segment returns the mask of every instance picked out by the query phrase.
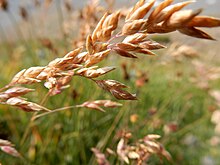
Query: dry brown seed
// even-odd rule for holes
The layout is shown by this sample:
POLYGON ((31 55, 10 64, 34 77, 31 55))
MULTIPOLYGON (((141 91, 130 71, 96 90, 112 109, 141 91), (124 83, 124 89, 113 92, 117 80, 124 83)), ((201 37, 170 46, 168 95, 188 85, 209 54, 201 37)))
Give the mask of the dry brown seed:
POLYGON ((110 100, 97 100, 95 101, 89 101, 85 102, 77 107, 84 107, 100 111, 105 112, 100 106, 111 108, 118 107, 118 106, 122 106, 123 105, 116 102, 114 102, 110 100))
POLYGON ((76 49, 72 51, 71 51, 64 56, 64 58, 66 58, 70 57, 74 58, 82 51, 83 47, 80 47, 76 49))
POLYGON ((86 48, 89 54, 93 54, 94 48, 92 39, 91 35, 88 35, 86 41, 86 48))
POLYGON ((100 106, 108 107, 109 108, 113 108, 118 107, 123 105, 117 102, 114 102, 110 100, 97 100, 95 101, 94 102, 94 103, 100 106))
POLYGON ((149 135, 145 136, 145 139, 153 140, 161 138, 161 136, 156 134, 147 134, 149 135))
POLYGON ((47 66, 52 68, 53 67, 58 69, 59 68, 63 67, 63 65, 68 64, 73 58, 74 57, 70 57, 64 58, 66 57, 62 58, 57 58, 52 61, 48 64, 49 65, 47 66))
POLYGON ((9 146, 0 146, 1 150, 6 153, 15 157, 20 157, 21 156, 19 152, 13 147, 9 146))
POLYGON ((125 19, 126 20, 128 20, 135 11, 139 8, 145 4, 145 0, 141 0, 139 1, 135 4, 135 5, 128 13, 125 19))
POLYGON ((9 89, 2 93, 0 93, 0 99, 8 99, 12 97, 15 97, 24 95, 30 92, 34 91, 34 89, 31 89, 23 87, 13 87, 9 89))
POLYGON ((15 81, 14 77, 13 80, 10 84, 10 85, 21 84, 29 84, 38 83, 42 81, 34 78, 26 77, 20 76, 22 77, 19 77, 15 82, 14 79, 15 81))
POLYGON ((10 84, 30 84, 38 82, 40 82, 40 80, 36 78, 45 68, 46 67, 32 67, 28 69, 24 69, 16 74, 13 78, 10 84))
POLYGON ((127 146, 124 139, 122 138, 119 142, 117 146, 117 153, 120 159, 124 161, 125 163, 129 164, 129 160, 127 154, 128 153, 127 146))
POLYGON ((140 49, 135 51, 138 53, 139 53, 151 55, 155 56, 156 54, 151 51, 147 49, 140 49))
POLYGON ((119 88, 112 88, 111 90, 110 88, 110 92, 116 99, 123 100, 137 100, 136 94, 132 94, 124 90, 122 90, 119 88))
POLYGON ((66 76, 60 77, 57 81, 59 86, 65 86, 69 84, 71 82, 73 74, 70 76, 66 76))
POLYGON ((125 24, 122 29, 122 34, 125 35, 129 35, 134 34, 139 32, 139 31, 146 21, 147 20, 140 19, 139 20, 135 20, 130 22, 125 23, 125 24))
POLYGON ((121 42, 123 43, 119 43, 115 45, 120 49, 127 51, 134 51, 140 48, 136 45, 129 43, 125 43, 121 42))
POLYGON ((97 34, 102 28, 103 23, 105 20, 108 14, 109 13, 105 13, 97 25, 92 34, 92 40, 94 43, 97 39, 97 34))
POLYGON ((138 57, 134 54, 130 53, 129 52, 116 47, 116 48, 113 49, 116 53, 124 57, 132 58, 136 58, 138 57))
POLYGON ((210 35, 199 29, 192 27, 185 27, 187 28, 178 29, 178 31, 189 36, 195 37, 198 38, 213 40, 216 40, 210 36, 210 35))
POLYGON ((150 1, 147 3, 146 3, 142 6, 141 6, 134 11, 134 13, 133 13, 128 17, 130 18, 126 17, 126 22, 134 20, 136 20, 144 18, 144 17, 150 10, 154 4, 156 0, 152 0, 150 1))
POLYGON ((32 67, 28 68, 24 73, 23 75, 26 79, 26 77, 31 78, 35 78, 46 68, 44 67, 32 67))
POLYGON ((154 23, 158 23, 163 21, 166 22, 172 15, 174 13, 180 10, 184 7, 190 4, 191 3, 196 2, 191 0, 190 1, 182 2, 172 5, 169 6, 163 9, 156 17, 154 23))
POLYGON ((190 10, 185 10, 176 12, 173 14, 172 15, 164 24, 166 24, 167 28, 181 28, 187 25, 187 23, 188 23, 196 16, 201 13, 202 9, 199 9, 194 11, 190 10))
POLYGON ((122 88, 126 88, 128 87, 124 84, 115 80, 97 80, 100 81, 104 81, 105 84, 110 87, 117 87, 122 88))
POLYGON ((113 26, 108 26, 110 27, 104 28, 99 32, 97 34, 97 41, 102 42, 108 41, 111 37, 112 33, 112 29, 111 31, 112 27, 113 26))
POLYGON ((172 0, 165 0, 162 2, 153 10, 148 18, 148 21, 146 22, 150 23, 154 22, 155 19, 162 10, 168 6, 174 1, 172 0))
POLYGON ((128 157, 131 159, 139 159, 140 157, 140 156, 137 152, 131 151, 129 152, 128 153, 128 157))
POLYGON ((16 81, 20 81, 19 80, 23 75, 26 70, 27 69, 24 69, 22 70, 15 75, 12 80, 10 84, 14 84, 18 82, 16 81))
POLYGON ((150 40, 142 42, 138 45, 138 46, 142 48, 152 50, 166 48, 166 47, 154 41, 150 40))
POLYGON ((115 69, 114 67, 107 67, 95 69, 96 68, 98 67, 93 68, 95 67, 91 67, 89 68, 84 68, 77 71, 76 74, 89 78, 95 78, 105 74, 115 69))
POLYGON ((100 52, 106 50, 107 50, 107 48, 108 44, 106 43, 95 43, 94 47, 94 51, 93 49, 94 53, 100 52))
POLYGON ((94 55, 89 55, 87 56, 87 60, 85 62, 86 67, 91 66, 102 61, 110 52, 112 50, 108 49, 107 50, 93 54, 94 55))
POLYGON ((103 112, 105 112, 105 110, 101 108, 101 107, 96 104, 92 102, 86 102, 78 106, 83 107, 85 107, 90 109, 97 110, 103 112))
POLYGON ((120 15, 120 14, 119 10, 118 12, 113 13, 107 16, 104 22, 103 23, 102 28, 106 28, 110 27, 111 31, 115 30, 117 28, 120 15))
POLYGON ((76 57, 75 55, 75 59, 74 57, 71 62, 73 64, 80 64, 84 62, 85 62, 85 60, 88 54, 88 52, 81 52, 83 53, 79 53, 76 57))
POLYGON ((92 150, 95 155, 98 165, 110 165, 110 164, 106 158, 106 156, 97 149, 95 148, 90 149, 92 150))
POLYGON ((6 102, 6 104, 16 106, 27 112, 45 111, 49 111, 48 109, 35 103, 26 101, 25 99, 16 97, 15 97, 8 99, 6 102))
POLYGON ((13 145, 10 141, 6 140, 0 139, 0 146, 13 146, 13 145))
POLYGON ((122 42, 124 43, 128 43, 137 44, 144 41, 145 39, 148 35, 149 34, 139 33, 135 33, 135 34, 127 36, 122 42))
POLYGON ((220 19, 212 17, 206 16, 197 16, 193 18, 187 25, 187 26, 192 27, 216 27, 220 26, 220 19))
POLYGON ((103 89, 109 92, 116 98, 120 100, 136 100, 137 98, 135 94, 131 94, 128 92, 124 90, 121 89, 128 87, 123 84, 117 81, 113 80, 96 80, 95 82, 103 89))
POLYGON ((46 80, 48 76, 49 78, 51 76, 51 72, 55 72, 54 69, 47 67, 41 72, 40 73, 36 78, 36 79, 41 80, 46 80))

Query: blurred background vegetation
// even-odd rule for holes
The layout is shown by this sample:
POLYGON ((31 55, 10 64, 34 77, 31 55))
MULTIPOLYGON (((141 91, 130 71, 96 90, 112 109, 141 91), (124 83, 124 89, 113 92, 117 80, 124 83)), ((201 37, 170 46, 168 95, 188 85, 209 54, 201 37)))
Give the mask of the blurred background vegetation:
MULTIPOLYGON (((218 124, 212 120, 214 112, 219 112, 219 97, 213 96, 213 91, 218 92, 220 80, 218 64, 220 64, 219 55, 219 41, 209 41, 194 39, 175 33, 167 35, 152 36, 153 39, 166 45, 167 49, 156 51, 157 56, 153 57, 143 56, 136 60, 131 60, 112 55, 103 62, 101 66, 117 66, 116 70, 102 78, 114 79, 126 84, 132 93, 137 93, 138 101, 119 101, 124 105, 120 108, 110 109, 103 113, 81 109, 74 109, 46 116, 35 121, 33 125, 29 125, 31 114, 20 111, 13 107, 0 105, 0 138, 12 141, 23 156, 25 160, 12 157, 1 152, 0 158, 1 164, 96 164, 91 148, 96 147, 105 152, 107 148, 115 150, 123 130, 133 134, 131 141, 134 142, 148 134, 158 134, 162 136, 160 141, 172 156, 172 163, 164 159, 162 161, 156 156, 149 160, 148 164, 192 164, 217 165, 220 160, 220 132, 218 124), (207 78, 214 76, 214 79, 207 78)), ((1 38, 0 47, 1 58, 0 63, 0 77, 1 87, 5 86, 17 72, 24 68, 44 65, 56 57, 60 57, 77 46, 76 42, 79 38, 81 13, 89 5, 89 1, 82 4, 71 1, 36 1, 21 1, 17 4, 10 0, 7 9, 2 9, 0 15, 0 34, 1 38)), ((107 99, 113 99, 111 95, 102 91, 94 83, 80 77, 74 77, 70 87, 61 94, 49 98, 45 104, 46 107, 53 109, 66 106, 79 104, 88 100, 107 99)), ((28 94, 28 98, 34 102, 40 102, 48 91, 42 84, 38 84, 31 87, 37 90, 32 94, 28 94)), ((211 29, 210 32, 216 39, 220 39, 220 29, 211 29)), ((134 2, 120 1, 113 7, 120 8, 125 2, 128 6, 134 2)), ((113 164, 120 164, 120 160, 114 156, 108 157, 113 164)), ((107 2, 101 1, 104 9, 109 7, 107 2)), ((199 6, 205 1, 198 1, 199 6)), ((97 20, 101 14, 97 13, 97 20)), ((219 15, 215 12, 210 14, 219 15)))

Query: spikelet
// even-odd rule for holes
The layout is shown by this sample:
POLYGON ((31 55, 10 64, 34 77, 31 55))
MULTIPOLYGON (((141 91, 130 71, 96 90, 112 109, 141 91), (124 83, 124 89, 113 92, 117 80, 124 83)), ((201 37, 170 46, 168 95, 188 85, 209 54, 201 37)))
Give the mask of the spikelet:
POLYGON ((144 18, 144 17, 150 10, 154 4, 155 2, 155 0, 150 0, 149 3, 145 3, 145 1, 139 1, 134 7, 128 14, 125 19, 126 22, 140 19, 144 18))
POLYGON ((91 38, 93 43, 94 42, 100 41, 104 42, 110 39, 114 30, 117 28, 120 15, 120 12, 117 12, 113 13, 109 15, 106 13, 101 19, 97 25, 94 31, 93 32, 91 38))
POLYGON ((189 27, 219 27, 220 25, 220 19, 214 18, 215 17, 201 16, 197 16, 193 18, 187 25, 189 27))
POLYGON ((121 89, 123 88, 127 88, 127 86, 117 81, 113 80, 98 80, 94 81, 96 82, 98 86, 99 86, 103 89, 109 92, 116 98, 120 100, 136 100, 137 98, 135 94, 131 94, 128 92, 124 90, 121 89))
POLYGON ((31 67, 28 69, 24 69, 16 74, 13 78, 11 82, 9 83, 13 85, 16 84, 29 84, 38 83, 42 81, 40 79, 36 79, 36 77, 46 68, 44 67, 31 67))
POLYGON ((21 154, 14 148, 14 144, 13 144, 9 141, 8 140, 4 140, 0 139, 0 149, 4 152, 12 156, 17 157, 21 157, 21 154))
POLYGON ((6 102, 6 104, 14 106, 16 106, 27 112, 33 112, 46 111, 50 111, 50 110, 44 107, 32 102, 27 101, 23 98, 17 97, 13 97, 9 99, 6 102))
POLYGON ((98 164, 101 165, 110 165, 109 161, 107 160, 105 155, 102 153, 96 148, 93 148, 91 149, 93 153, 94 153, 98 164))
POLYGON ((89 78, 96 78, 109 72, 113 71, 115 68, 113 67, 106 67, 95 69, 98 67, 96 66, 92 66, 94 67, 87 68, 83 68, 78 70, 76 73, 78 75, 89 78))
POLYGON ((0 100, 6 100, 12 97, 15 97, 22 96, 30 92, 34 91, 34 89, 31 89, 23 87, 13 87, 9 89, 4 92, 0 93, 0 100))
POLYGON ((94 101, 88 101, 83 103, 83 104, 77 106, 80 107, 84 107, 96 110, 103 112, 105 112, 100 106, 106 107, 108 108, 112 108, 122 106, 122 104, 115 102, 114 102, 110 100, 98 100, 94 101))
POLYGON ((87 60, 85 61, 85 65, 86 67, 96 64, 100 62, 109 54, 111 50, 107 49, 107 50, 93 54, 94 55, 89 55, 87 56, 87 60))

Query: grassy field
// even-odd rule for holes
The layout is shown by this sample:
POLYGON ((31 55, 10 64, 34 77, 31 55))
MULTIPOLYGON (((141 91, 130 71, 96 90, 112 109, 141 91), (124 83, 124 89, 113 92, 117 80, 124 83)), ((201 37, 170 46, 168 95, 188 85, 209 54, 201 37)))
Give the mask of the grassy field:
MULTIPOLYGON (((120 101, 124 104, 121 108, 109 109, 106 113, 102 113, 85 109, 73 109, 43 117, 35 122, 33 127, 24 142, 22 139, 31 115, 17 110, 11 107, 1 105, 1 117, 0 121, 1 125, 1 138, 9 139, 15 143, 17 148, 24 156, 27 162, 32 164, 73 164, 81 164, 94 163, 94 158, 90 148, 98 146, 103 152, 107 148, 115 149, 119 139, 120 132, 124 130, 129 131, 133 134, 131 141, 136 142, 134 141, 148 134, 158 134, 162 136, 161 141, 162 143, 172 156, 173 162, 167 162, 164 158, 165 164, 196 164, 200 164, 208 159, 219 162, 219 150, 217 146, 211 146, 210 141, 213 136, 215 136, 214 127, 210 120, 213 111, 217 108, 214 101, 209 95, 208 91, 199 88, 189 80, 196 71, 192 64, 192 60, 184 58, 180 63, 170 57, 166 57, 166 50, 158 51, 158 56, 152 57, 142 56, 135 61, 121 58, 112 54, 102 65, 116 66, 117 69, 104 78, 113 78, 124 83, 130 87, 129 91, 138 94, 138 101, 120 101), (123 69, 120 67, 122 63, 126 63, 127 69, 130 76, 130 80, 123 80, 123 69), (146 81, 141 86, 136 86, 137 81, 142 73, 147 73, 146 81)), ((1 61, 1 84, 4 85, 10 80, 12 76, 22 68, 26 68, 39 63, 43 65, 45 61, 51 58, 51 52, 40 46, 35 47, 35 43, 30 45, 33 54, 41 50, 45 57, 36 57, 37 61, 34 60, 28 52, 27 48, 21 45, 13 45, 14 49, 13 53, 9 54, 3 43, 1 47, 1 51, 4 56, 1 61)), ((74 77, 71 84, 71 87, 61 94, 48 99, 46 103, 48 108, 61 107, 78 104, 88 100, 107 99, 112 98, 109 94, 104 92, 88 80, 78 77, 74 77)), ((46 91, 41 83, 34 87, 38 91, 33 95, 29 94, 29 99, 38 102, 43 98, 46 91)), ((3 164, 10 162, 13 164, 23 164, 23 161, 1 153, 0 159, 3 164)), ((156 157, 151 159, 149 164, 156 164, 161 161, 156 157)), ((211 82, 211 89, 218 86, 219 81, 211 82)), ((112 156, 110 160, 116 164, 120 162, 116 157, 112 156)), ((60 52, 64 52, 61 48, 60 52)))
MULTIPOLYGON (((207 41, 182 37, 175 33, 168 35, 159 35, 152 38, 168 47, 165 49, 154 51, 158 56, 139 55, 138 59, 129 59, 113 54, 109 55, 99 66, 116 66, 116 70, 98 79, 113 79, 121 82, 128 86, 128 92, 137 93, 138 100, 130 101, 118 101, 109 94, 101 89, 90 80, 79 76, 74 76, 69 87, 60 94, 52 97, 46 97, 48 91, 42 83, 31 85, 24 85, 37 91, 26 95, 28 99, 38 103, 42 102, 45 107, 53 109, 82 104, 89 100, 113 100, 122 103, 122 107, 111 109, 106 108, 105 113, 84 108, 74 108, 41 117, 30 124, 32 113, 27 113, 9 105, 0 105, 0 139, 7 139, 14 143, 16 148, 21 154, 23 158, 15 158, 0 151, 0 164, 35 164, 42 164, 46 165, 55 164, 66 165, 97 164, 91 148, 97 148, 106 155, 111 164, 124 164, 116 154, 109 154, 109 149, 115 151, 123 133, 128 132, 132 134, 129 143, 136 144, 138 140, 149 134, 157 134, 162 137, 158 140, 170 154, 172 158, 170 162, 163 157, 153 156, 146 163, 152 165, 159 164, 198 165, 212 165, 220 163, 220 130, 215 126, 220 125, 212 121, 214 112, 219 112, 219 98, 211 92, 218 90, 220 81, 219 68, 220 61, 218 58, 219 42, 207 41), (179 49, 187 45, 187 49, 179 49)), ((73 49, 68 39, 59 39, 50 37, 53 44, 52 50, 38 39, 22 39, 11 42, 5 41, 0 43, 0 52, 1 56, 0 65, 0 87, 7 85, 15 74, 24 68, 47 65, 48 61, 61 57, 73 49)), ((218 40, 220 33, 216 30, 211 32, 218 40)))

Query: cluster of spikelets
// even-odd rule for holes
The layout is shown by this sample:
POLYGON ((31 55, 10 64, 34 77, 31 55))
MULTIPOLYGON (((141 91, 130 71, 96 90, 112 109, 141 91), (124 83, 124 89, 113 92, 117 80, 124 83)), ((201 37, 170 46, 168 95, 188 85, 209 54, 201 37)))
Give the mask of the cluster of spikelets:
MULTIPOLYGON (((151 51, 164 48, 164 46, 150 39, 149 40, 149 35, 155 33, 168 33, 174 31, 178 31, 184 34, 194 37, 213 40, 213 38, 202 30, 198 29, 198 27, 216 27, 220 26, 220 20, 216 18, 204 16, 198 16, 202 10, 180 10, 195 1, 188 1, 175 4, 172 5, 173 0, 166 0, 159 4, 157 7, 153 8, 156 0, 151 0, 146 3, 145 0, 139 0, 127 14, 124 20, 122 20, 120 10, 112 13, 105 13, 96 26, 93 32, 86 37, 85 47, 80 47, 70 52, 64 56, 56 59, 50 62, 45 66, 30 67, 19 72, 13 77, 10 83, 1 89, 0 98, 0 103, 18 107, 27 112, 43 112, 44 115, 53 112, 39 104, 28 101, 22 96, 35 90, 19 86, 20 85, 27 85, 44 82, 44 86, 49 89, 48 94, 51 96, 61 93, 65 88, 69 87, 69 85, 73 76, 81 76, 91 80, 104 90, 112 94, 116 99, 123 100, 137 100, 136 94, 132 94, 124 89, 128 87, 122 83, 115 80, 107 80, 97 79, 97 78, 114 70, 114 67, 106 67, 100 68, 96 65, 105 59, 110 53, 117 54, 124 57, 131 58, 137 58, 139 54, 156 55, 151 51)), ((119 103, 108 100, 98 100, 96 101, 89 101, 73 107, 85 107, 101 111, 105 111, 100 107, 111 107, 122 106, 119 103)), ((7 9, 7 1, 1 0, 0 4, 3 9, 7 9)), ((151 153, 144 153, 146 157, 151 153)), ((56 112, 60 109, 53 111, 56 112)))
POLYGON ((148 135, 143 138, 136 141, 135 144, 131 144, 129 141, 132 135, 131 133, 127 132, 128 133, 124 133, 124 135, 120 140, 117 145, 117 149, 116 152, 108 148, 107 151, 108 154, 103 153, 96 148, 91 148, 94 153, 97 161, 99 165, 110 165, 108 158, 111 156, 118 156, 121 161, 127 163, 125 164, 133 163, 139 165, 141 165, 147 161, 148 161, 152 154, 156 154, 159 156, 164 156, 166 159, 171 160, 171 156, 170 155, 158 141, 157 141, 160 137, 159 135, 151 134, 148 135))

